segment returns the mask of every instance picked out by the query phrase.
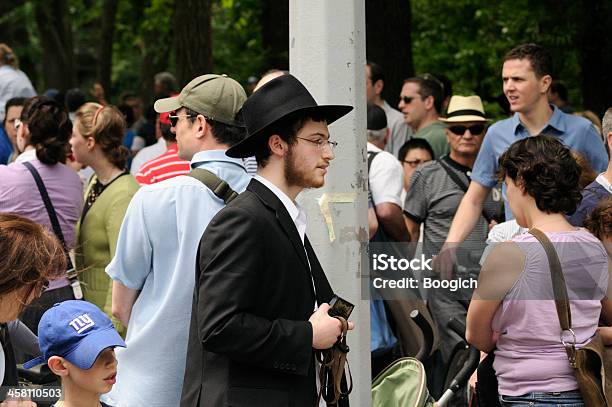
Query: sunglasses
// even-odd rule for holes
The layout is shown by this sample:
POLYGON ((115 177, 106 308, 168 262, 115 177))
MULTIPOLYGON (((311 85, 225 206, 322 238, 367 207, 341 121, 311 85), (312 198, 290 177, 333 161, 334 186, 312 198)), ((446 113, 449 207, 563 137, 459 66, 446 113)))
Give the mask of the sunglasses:
POLYGON ((400 97, 401 102, 402 100, 405 104, 409 104, 416 98, 412 97, 411 97, 404 96, 400 97))
POLYGON ((469 130, 472 135, 480 135, 484 132, 485 128, 485 125, 481 124, 475 124, 477 125, 468 126, 470 127, 460 125, 452 126, 449 127, 449 130, 456 135, 461 135, 465 134, 466 130, 469 130))
POLYGON ((186 114, 182 115, 169 115, 168 118, 170 122, 172 127, 176 127, 179 119, 182 117, 188 118, 197 117, 197 115, 191 114, 186 114))

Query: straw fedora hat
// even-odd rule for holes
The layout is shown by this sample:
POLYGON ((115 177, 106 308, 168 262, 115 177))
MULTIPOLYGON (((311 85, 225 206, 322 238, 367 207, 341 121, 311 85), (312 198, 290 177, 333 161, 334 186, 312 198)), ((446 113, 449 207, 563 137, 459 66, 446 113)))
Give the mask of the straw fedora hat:
POLYGON ((491 122, 485 116, 483 105, 480 97, 476 95, 470 96, 460 96, 456 95, 451 97, 447 111, 446 118, 440 118, 439 120, 447 123, 464 122, 491 122))

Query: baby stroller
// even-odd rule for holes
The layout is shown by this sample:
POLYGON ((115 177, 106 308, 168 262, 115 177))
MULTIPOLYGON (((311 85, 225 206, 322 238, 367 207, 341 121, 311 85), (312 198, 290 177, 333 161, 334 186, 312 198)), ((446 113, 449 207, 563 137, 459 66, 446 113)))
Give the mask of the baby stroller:
MULTIPOLYGON (((415 309, 410 315, 423 333, 424 338, 421 348, 415 358, 407 357, 396 360, 380 373, 374 380, 372 386, 372 407, 404 406, 409 407, 443 407, 448 406, 450 401, 455 394, 462 389, 478 366, 480 355, 478 350, 468 345, 465 341, 455 348, 450 369, 447 374, 446 389, 439 400, 435 401, 428 392, 425 370, 422 361, 429 356, 433 342, 433 330, 429 322, 415 309)), ((453 318, 448 323, 449 327, 463 339, 465 336, 465 325, 461 322, 453 318)))

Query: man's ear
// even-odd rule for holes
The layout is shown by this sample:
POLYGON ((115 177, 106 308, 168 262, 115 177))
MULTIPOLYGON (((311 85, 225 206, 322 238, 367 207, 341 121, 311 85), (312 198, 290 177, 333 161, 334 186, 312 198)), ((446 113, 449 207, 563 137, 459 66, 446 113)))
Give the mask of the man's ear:
POLYGON ((49 358, 47 363, 50 369, 55 375, 63 377, 68 376, 69 372, 68 373, 68 368, 64 358, 57 356, 53 356, 49 358))
POLYGON ((384 81, 381 79, 379 79, 374 85, 375 92, 378 96, 379 95, 381 94, 384 87, 384 81))
POLYGON ((271 136, 268 140, 268 145, 272 154, 274 155, 281 156, 281 157, 285 155, 287 150, 287 143, 278 135, 276 134, 271 136))
POLYGON ((197 127, 197 138, 203 138, 207 132, 207 128, 209 124, 206 119, 203 115, 198 115, 192 125, 197 127))
POLYGON ((541 78, 540 79, 540 86, 541 92, 545 94, 548 93, 549 90, 552 82, 552 77, 549 75, 545 75, 541 78))
POLYGON ((431 95, 424 99, 424 103, 427 110, 435 109, 434 108, 434 97, 431 95))

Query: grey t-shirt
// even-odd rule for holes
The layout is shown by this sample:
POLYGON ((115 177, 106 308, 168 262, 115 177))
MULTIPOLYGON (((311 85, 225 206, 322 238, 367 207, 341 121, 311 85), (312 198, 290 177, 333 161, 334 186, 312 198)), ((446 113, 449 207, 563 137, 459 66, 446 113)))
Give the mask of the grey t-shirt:
MULTIPOLYGON (((405 214, 417 223, 424 223, 423 253, 427 256, 436 255, 445 241, 457 209, 465 192, 453 181, 439 162, 434 160, 417 167, 412 176, 404 207, 405 214)), ((488 232, 488 221, 481 215, 476 225, 461 247, 469 248, 470 253, 469 257, 477 262, 484 248, 488 232)), ((499 218, 503 212, 503 204, 500 190, 497 186, 488 195, 484 203, 485 212, 492 218, 499 218)), ((470 181, 469 177, 471 169, 454 161, 447 156, 443 156, 441 160, 468 186, 470 181)))

